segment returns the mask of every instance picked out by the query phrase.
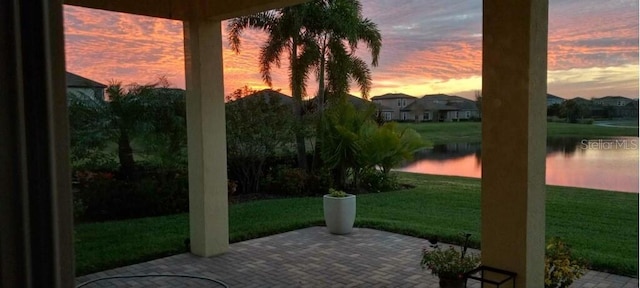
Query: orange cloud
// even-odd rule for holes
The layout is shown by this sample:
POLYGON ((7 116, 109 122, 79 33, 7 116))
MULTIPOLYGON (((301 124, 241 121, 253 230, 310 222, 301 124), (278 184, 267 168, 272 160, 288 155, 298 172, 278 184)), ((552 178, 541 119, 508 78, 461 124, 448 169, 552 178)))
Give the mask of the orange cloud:
MULTIPOLYGON (((429 93, 451 93, 473 98, 473 90, 480 90, 482 53, 481 22, 482 7, 477 3, 442 1, 416 1, 362 0, 365 15, 377 23, 382 32, 383 44, 379 67, 372 68, 373 78, 372 96, 388 92, 402 92, 418 96, 429 93)), ((620 1, 608 4, 593 0, 554 2, 550 3, 549 48, 550 92, 564 96, 580 95, 590 97, 606 94, 638 97, 638 80, 630 79, 627 67, 638 64, 638 1, 620 1), (584 89, 598 85, 607 89, 584 89)), ((160 76, 166 76, 175 86, 185 88, 182 22, 68 6, 64 6, 65 25, 66 61, 68 70, 104 83, 112 79, 128 82, 151 83, 160 76)), ((223 49, 226 94, 245 85, 258 89, 266 87, 261 78, 258 66, 259 49, 266 37, 263 32, 247 31, 242 38, 243 44, 240 54, 232 53, 224 38, 223 49)), ((282 68, 273 70, 273 88, 290 94, 286 59, 282 59, 282 68)), ((311 95, 315 94, 316 86, 312 78, 307 91, 311 95)), ((369 60, 363 48, 357 55, 369 60)), ((359 90, 352 86, 352 92, 358 96, 359 90)))

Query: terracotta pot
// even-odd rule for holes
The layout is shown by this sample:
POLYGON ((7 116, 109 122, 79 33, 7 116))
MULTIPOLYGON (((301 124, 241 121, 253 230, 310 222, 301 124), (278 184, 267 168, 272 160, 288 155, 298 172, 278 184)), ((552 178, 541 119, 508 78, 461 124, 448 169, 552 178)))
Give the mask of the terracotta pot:
POLYGON ((464 288, 465 286, 465 280, 467 279, 461 278, 439 278, 439 284, 440 288, 464 288))

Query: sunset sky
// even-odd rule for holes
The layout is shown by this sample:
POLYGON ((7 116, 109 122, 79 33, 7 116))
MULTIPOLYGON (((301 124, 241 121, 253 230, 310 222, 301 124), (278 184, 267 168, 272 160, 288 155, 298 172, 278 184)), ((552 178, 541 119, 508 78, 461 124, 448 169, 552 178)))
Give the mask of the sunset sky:
MULTIPOLYGON (((419 96, 436 93, 444 93, 472 98, 475 90, 481 90, 482 1, 410 0, 362 0, 364 16, 377 23, 382 34, 383 44, 379 66, 372 69, 373 87, 370 96, 393 92, 419 96)), ((638 0, 550 0, 549 22, 548 92, 566 98, 579 96, 587 98, 614 95, 638 98, 638 0)), ((67 71, 107 84, 112 80, 128 83, 151 83, 164 74, 175 87, 185 88, 182 26, 181 22, 68 6, 64 6, 67 71)), ((235 55, 224 40, 225 95, 245 85, 257 89, 267 88, 261 80, 257 64, 258 48, 266 37, 260 32, 244 33, 241 54, 235 55)), ((273 87, 289 94, 286 65, 275 71, 273 87)), ((315 85, 314 78, 309 84, 309 94, 313 94, 315 85)), ((358 89, 352 89, 352 93, 358 95, 358 89)))

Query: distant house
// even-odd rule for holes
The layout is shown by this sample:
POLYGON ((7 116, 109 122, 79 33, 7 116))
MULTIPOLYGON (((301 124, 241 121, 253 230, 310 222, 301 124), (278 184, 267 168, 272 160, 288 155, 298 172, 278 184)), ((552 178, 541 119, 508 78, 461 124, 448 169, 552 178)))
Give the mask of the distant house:
POLYGON ((228 104, 245 101, 253 99, 256 99, 260 97, 264 99, 266 103, 271 103, 272 100, 278 101, 283 105, 291 106, 293 112, 293 99, 292 97, 275 90, 269 89, 264 89, 238 99, 229 99, 227 103, 228 104))
POLYGON ((620 116, 624 118, 633 118, 638 119, 639 117, 639 104, 638 99, 636 99, 623 106, 620 110, 620 116))
MULTIPOLYGON (((228 103, 232 103, 238 101, 244 101, 258 97, 263 97, 268 103, 272 99, 278 99, 281 104, 291 106, 293 110, 293 99, 291 96, 284 94, 280 92, 269 89, 265 89, 249 95, 243 97, 239 99, 235 99, 228 102, 228 103)), ((347 100, 357 109, 362 109, 368 107, 368 105, 374 105, 371 101, 349 94, 348 93, 347 100)), ((318 98, 314 98, 307 100, 303 100, 303 106, 307 112, 316 110, 318 106, 316 102, 318 98)))
POLYGON ((99 100, 105 100, 105 90, 108 86, 95 81, 78 75, 70 72, 66 72, 66 79, 67 93, 70 93, 81 96, 92 97, 99 100))
POLYGON ((620 96, 604 96, 606 97, 594 98, 590 100, 579 97, 574 98, 570 100, 577 104, 588 108, 589 112, 586 117, 599 118, 638 118, 638 100, 620 96))
POLYGON ((574 101, 579 104, 589 105, 591 104, 591 100, 586 99, 581 97, 576 97, 570 100, 574 101))
POLYGON ((382 119, 386 121, 389 121, 398 120, 394 118, 395 109, 379 103, 380 102, 376 103, 375 101, 373 102, 376 107, 379 114, 382 119))
POLYGON ((370 107, 370 105, 374 105, 374 103, 368 100, 349 94, 347 96, 347 100, 357 109, 361 109, 370 107))
POLYGON ((371 97, 372 102, 380 108, 380 112, 385 120, 396 120, 405 121, 412 120, 407 111, 403 110, 403 109, 411 104, 416 101, 416 97, 405 94, 399 93, 390 93, 378 96, 371 97))
POLYGON ((604 97, 598 98, 594 98, 592 99, 594 103, 594 104, 598 105, 607 106, 615 106, 622 107, 633 101, 632 99, 620 96, 606 96, 604 97))
POLYGON ((292 105, 294 99, 290 96, 282 93, 281 92, 270 89, 265 89, 256 92, 252 94, 248 95, 234 101, 239 101, 243 100, 250 99, 257 97, 263 97, 265 100, 269 102, 273 99, 278 101, 282 104, 288 105, 292 105))
POLYGON ((442 94, 435 94, 431 95, 426 95, 418 99, 403 109, 401 110, 407 114, 409 119, 401 119, 419 122, 425 122, 429 121, 434 122, 449 122, 454 121, 467 120, 475 118, 479 118, 479 110, 474 101, 458 96, 453 96, 442 94))
POLYGON ((562 104, 565 100, 566 99, 551 94, 547 94, 547 107, 551 106, 555 104, 562 104))
MULTIPOLYGON (((614 118, 632 118, 636 117, 637 113, 633 111, 634 104, 632 103, 637 102, 632 99, 620 96, 604 96, 606 97, 593 98, 591 102, 592 103, 591 108, 593 117, 614 118)), ((637 105, 635 109, 637 111, 637 105)))

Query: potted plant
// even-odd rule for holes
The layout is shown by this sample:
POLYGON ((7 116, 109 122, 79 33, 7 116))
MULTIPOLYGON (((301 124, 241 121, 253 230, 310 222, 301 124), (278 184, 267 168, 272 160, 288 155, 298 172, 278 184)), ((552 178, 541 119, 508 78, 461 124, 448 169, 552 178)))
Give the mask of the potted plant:
POLYGON ((422 253, 421 268, 428 269, 435 275, 439 277, 439 283, 441 288, 460 288, 465 287, 466 280, 464 274, 478 267, 480 263, 480 257, 472 253, 467 253, 468 244, 471 234, 464 234, 464 244, 462 248, 458 250, 451 246, 446 249, 441 249, 436 241, 429 240, 431 249, 423 248, 422 253))
POLYGON ((347 234, 351 232, 354 224, 356 212, 356 195, 348 194, 343 191, 333 189, 329 189, 329 194, 324 195, 323 200, 323 206, 325 223, 330 233, 335 234, 347 234))
POLYGON ((572 283, 586 272, 587 266, 584 260, 573 257, 570 247, 558 237, 551 238, 546 247, 545 256, 545 288, 564 288, 569 287, 572 283))

